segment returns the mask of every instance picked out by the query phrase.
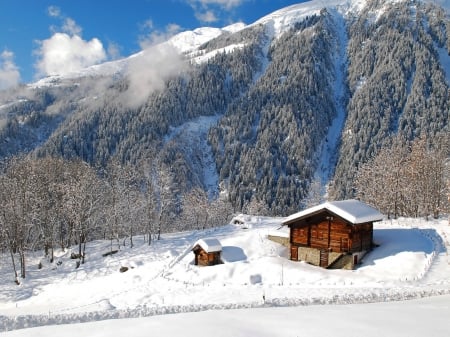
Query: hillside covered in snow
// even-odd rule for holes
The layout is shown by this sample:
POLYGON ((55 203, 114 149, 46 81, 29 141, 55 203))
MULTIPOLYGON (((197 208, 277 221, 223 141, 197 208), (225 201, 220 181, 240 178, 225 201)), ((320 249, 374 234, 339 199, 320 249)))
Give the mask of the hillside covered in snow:
MULTIPOLYGON (((0 295, 1 325, 3 331, 27 327, 157 315, 212 310, 276 307, 314 306, 311 310, 329 312, 328 305, 341 304, 344 311, 348 304, 358 304, 410 300, 450 294, 450 259, 448 255, 450 231, 447 219, 429 221, 407 218, 376 223, 374 231, 374 241, 377 245, 354 270, 329 270, 289 260, 287 248, 268 239, 268 235, 286 236, 286 228, 280 228, 281 219, 241 216, 241 223, 208 230, 168 234, 149 246, 143 242, 136 243, 135 248, 125 245, 115 254, 103 256, 110 251, 110 241, 96 241, 88 244, 86 263, 76 270, 74 260, 70 259, 71 250, 56 252, 57 258, 55 264, 47 264, 38 251, 30 261, 29 277, 18 287, 13 281, 11 267, 5 257, 0 264, 2 291, 0 295), (208 267, 194 266, 193 244, 199 239, 208 237, 219 238, 223 248, 223 264, 208 267)), ((432 320, 423 322, 426 327, 432 320)))

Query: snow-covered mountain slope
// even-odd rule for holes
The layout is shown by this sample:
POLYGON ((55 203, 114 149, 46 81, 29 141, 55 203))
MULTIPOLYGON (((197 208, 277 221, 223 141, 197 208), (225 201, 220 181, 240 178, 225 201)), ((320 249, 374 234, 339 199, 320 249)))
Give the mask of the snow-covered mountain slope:
POLYGON ((182 150, 190 162, 190 166, 194 168, 194 172, 198 175, 197 178, 201 185, 208 193, 209 198, 212 200, 217 198, 219 192, 218 188, 219 180, 213 154, 209 145, 206 140, 207 138, 207 134, 211 126, 217 123, 219 116, 213 116, 209 117, 201 117, 195 120, 190 121, 176 128, 172 128, 164 140, 167 144, 168 141, 176 141, 182 145, 182 150))
MULTIPOLYGON (((317 15, 325 8, 336 11, 345 16, 353 16, 357 14, 371 2, 368 0, 333 0, 329 1, 317 0, 312 0, 306 2, 280 9, 252 23, 247 24, 240 22, 222 28, 206 27, 197 28, 191 31, 185 31, 177 34, 160 44, 173 46, 179 52, 190 58, 195 57, 195 51, 203 44, 224 34, 232 34, 254 25, 258 25, 262 24, 271 28, 274 38, 278 37, 291 28, 295 23, 303 21, 307 17, 317 15)), ((122 72, 132 58, 143 56, 141 52, 119 60, 106 62, 98 65, 91 66, 78 72, 62 76, 57 75, 48 77, 31 84, 30 87, 39 87, 47 85, 52 85, 68 79, 93 76, 110 76, 122 72)), ((422 0, 422 1, 440 5, 448 10, 450 9, 450 0, 422 0)), ((383 12, 383 7, 373 13, 374 17, 380 17, 383 12)), ((402 2, 405 0, 386 0, 386 4, 402 2)))
MULTIPOLYGON (((221 28, 205 27, 195 29, 192 31, 185 31, 175 35, 165 42, 149 47, 150 48, 163 48, 170 45, 176 51, 188 58, 195 57, 194 55, 199 46, 223 34, 231 34, 243 29, 247 26, 241 22, 221 28)), ((52 85, 56 85, 66 81, 84 77, 109 76, 118 75, 122 74, 127 68, 131 62, 138 58, 146 57, 145 52, 140 52, 119 60, 106 62, 101 64, 90 66, 80 71, 62 76, 56 75, 47 77, 29 85, 34 88, 52 85)))
POLYGON ((203 44, 225 33, 225 34, 230 33, 230 34, 235 33, 245 28, 247 26, 243 23, 237 23, 232 25, 227 26, 220 29, 219 28, 205 27, 196 29, 192 31, 188 31, 180 33, 172 37, 168 41, 168 43, 174 46, 176 49, 185 54, 193 51, 203 44))
POLYGON ((403 219, 378 223, 374 229, 374 241, 379 246, 366 256, 356 270, 327 270, 300 262, 289 261, 287 248, 268 239, 268 235, 286 236, 286 231, 279 228, 282 218, 266 218, 240 215, 241 225, 230 225, 208 230, 163 235, 161 240, 148 244, 135 237, 135 247, 122 246, 117 254, 102 256, 111 250, 110 241, 96 241, 88 244, 85 264, 76 270, 74 260, 70 259, 71 250, 58 251, 56 261, 50 265, 38 251, 28 260, 29 274, 20 286, 15 285, 7 256, 0 260, 0 282, 2 289, 0 296, 0 331, 40 325, 143 316, 168 313, 199 311, 211 309, 257 308, 267 306, 292 306, 320 304, 348 304, 396 301, 450 293, 449 243, 450 231, 447 219, 428 221, 417 219, 403 219), (193 244, 199 239, 208 237, 218 238, 223 248, 222 254, 223 264, 210 267, 194 266, 193 244), (127 267, 128 271, 120 272, 121 267, 127 267))
MULTIPOLYGON (((0 95, 0 157, 35 151, 42 155, 61 155, 67 158, 79 157, 88 162, 102 165, 114 157, 135 162, 148 155, 148 151, 159 154, 171 130, 189 126, 191 122, 206 120, 215 122, 198 129, 201 140, 190 144, 198 148, 193 151, 209 153, 209 171, 223 190, 228 192, 234 208, 241 209, 252 201, 263 202, 272 214, 284 215, 303 207, 312 194, 339 199, 354 197, 354 182, 357 169, 397 134, 411 141, 422 134, 432 137, 448 128, 450 99, 448 93, 450 70, 448 15, 436 7, 433 2, 389 0, 378 1, 358 0, 314 0, 283 8, 249 24, 239 23, 223 28, 205 27, 177 34, 167 41, 120 60, 97 65, 69 75, 48 77, 8 95, 0 95), (332 186, 335 193, 326 194, 328 186, 332 186)), ((204 163, 194 168, 183 150, 185 146, 180 138, 171 143, 171 149, 184 157, 185 172, 194 172, 193 177, 206 176, 204 163)), ((194 186, 191 181, 177 181, 183 186, 194 186)), ((208 186, 211 182, 201 181, 199 186, 208 186)))
POLYGON ((335 0, 329 1, 314 0, 287 7, 274 12, 258 20, 254 23, 255 25, 262 24, 272 26, 275 39, 294 26, 294 24, 301 21, 310 16, 317 15, 325 8, 336 10, 343 14, 349 11, 350 9, 355 10, 355 9, 363 6, 368 0, 335 0))
MULTIPOLYGON (((252 24, 237 23, 221 28, 207 27, 203 27, 190 31, 186 31, 176 34, 165 42, 159 44, 159 46, 168 44, 173 47, 179 52, 189 58, 196 57, 195 52, 201 45, 223 34, 235 33, 248 27, 260 24, 273 26, 275 37, 279 36, 297 22, 302 21, 305 17, 319 13, 324 6, 323 1, 314 0, 309 2, 291 6, 280 10, 264 17, 252 24)), ((101 76, 109 76, 123 72, 131 60, 137 57, 143 57, 143 53, 140 52, 123 59, 107 62, 89 67, 80 71, 62 76, 56 75, 47 77, 29 85, 32 87, 39 87, 58 84, 67 80, 71 80, 82 77, 101 76)), ((331 2, 327 2, 326 7, 330 7, 344 3, 347 4, 348 1, 336 0, 331 2)), ((360 3, 366 1, 356 1, 360 3)))
MULTIPOLYGON (((336 0, 324 2, 319 0, 314 0, 308 2, 290 6, 274 12, 258 20, 252 24, 237 23, 222 28, 206 27, 197 28, 191 31, 185 31, 177 34, 166 41, 152 47, 167 45, 173 46, 178 52, 188 57, 195 57, 195 51, 203 44, 224 34, 235 33, 253 25, 263 24, 273 27, 274 38, 276 38, 289 29, 297 22, 304 20, 305 17, 318 14, 322 8, 338 8, 347 12, 351 8, 362 8, 368 0, 336 0)), ((57 75, 47 77, 30 84, 31 87, 39 87, 58 84, 67 80, 71 80, 83 77, 108 76, 122 73, 127 66, 129 62, 135 58, 145 57, 142 52, 138 53, 122 59, 108 62, 88 67, 80 71, 61 76, 57 75)))

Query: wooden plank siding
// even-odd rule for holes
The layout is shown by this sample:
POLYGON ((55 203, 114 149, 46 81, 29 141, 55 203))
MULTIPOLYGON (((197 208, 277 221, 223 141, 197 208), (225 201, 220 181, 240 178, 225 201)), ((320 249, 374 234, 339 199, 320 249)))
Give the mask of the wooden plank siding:
POLYGON ((310 223, 303 221, 299 223, 293 223, 289 225, 291 229, 290 234, 290 241, 293 246, 309 247, 321 250, 325 250, 335 252, 356 252, 370 249, 372 245, 373 235, 373 227, 372 223, 355 225, 350 224, 340 218, 324 215, 322 219, 316 223, 310 223))
POLYGON ((221 258, 221 252, 212 252, 208 253, 200 247, 197 247, 193 249, 195 255, 195 259, 194 263, 195 265, 206 266, 211 266, 215 265, 220 264, 222 263, 221 258))
POLYGON ((373 222, 383 220, 383 215, 374 208, 359 201, 351 199, 338 201, 327 202, 304 210, 287 217, 283 222, 283 226, 288 226, 290 232, 289 239, 291 259, 296 261, 300 260, 318 266, 329 268, 341 267, 351 269, 357 264, 359 259, 372 249, 373 243, 373 222))
POLYGON ((372 248, 373 238, 373 223, 368 223, 366 224, 362 224, 355 226, 353 232, 352 231, 353 236, 352 240, 351 251, 353 252, 369 250, 372 248))

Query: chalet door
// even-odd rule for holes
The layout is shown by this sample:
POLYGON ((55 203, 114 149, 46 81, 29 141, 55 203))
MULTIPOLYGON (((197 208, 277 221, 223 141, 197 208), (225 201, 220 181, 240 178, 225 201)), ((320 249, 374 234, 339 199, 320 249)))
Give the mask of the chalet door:
POLYGON ((329 255, 327 250, 320 250, 320 266, 324 268, 328 267, 328 257, 329 255))
POLYGON ((341 241, 341 252, 348 252, 350 250, 349 247, 349 242, 348 238, 342 238, 341 241))
POLYGON ((298 247, 295 246, 291 246, 291 250, 290 248, 291 254, 291 260, 296 261, 298 261, 298 247))

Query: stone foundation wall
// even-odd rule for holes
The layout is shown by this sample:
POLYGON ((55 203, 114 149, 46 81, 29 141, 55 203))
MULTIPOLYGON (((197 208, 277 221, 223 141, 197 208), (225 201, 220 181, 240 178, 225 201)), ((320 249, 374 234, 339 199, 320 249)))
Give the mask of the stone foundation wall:
MULTIPOLYGON (((329 252, 328 255, 328 266, 332 266, 332 269, 344 269, 351 270, 354 268, 353 263, 353 255, 345 255, 341 253, 335 252, 329 252)), ((320 250, 314 248, 306 247, 298 247, 298 261, 304 261, 311 264, 316 266, 320 266, 320 250)))
POLYGON ((304 261, 313 265, 319 266, 320 264, 320 251, 316 249, 307 247, 298 247, 298 260, 300 261, 304 261))

